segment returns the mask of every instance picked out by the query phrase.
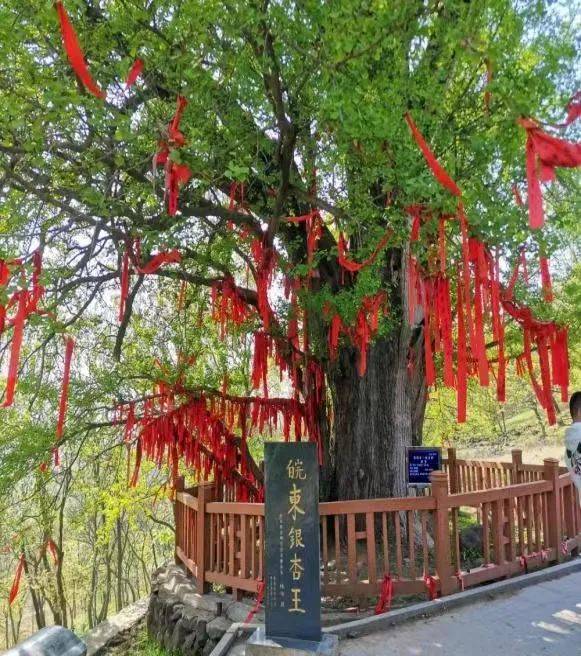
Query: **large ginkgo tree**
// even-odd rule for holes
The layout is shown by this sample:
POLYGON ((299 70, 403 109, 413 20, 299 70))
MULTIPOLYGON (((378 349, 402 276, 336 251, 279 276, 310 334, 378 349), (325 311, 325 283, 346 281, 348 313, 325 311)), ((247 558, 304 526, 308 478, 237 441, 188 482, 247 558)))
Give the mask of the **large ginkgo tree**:
MULTIPOLYGON (((507 0, 439 1, 67 0, 62 3, 0 0, 0 296, 5 316, 2 338, 7 404, 19 403, 18 380, 32 367, 38 376, 55 374, 41 354, 72 351, 72 339, 82 329, 70 376, 81 375, 97 344, 95 316, 112 332, 111 364, 128 362, 135 354, 126 339, 175 321, 203 331, 211 319, 230 351, 206 380, 188 375, 197 366, 185 343, 163 361, 151 351, 152 389, 146 395, 127 380, 122 392, 105 388, 95 399, 94 425, 119 424, 119 438, 134 447, 136 477, 141 456, 169 462, 174 477, 183 464, 205 478, 217 478, 239 499, 261 499, 262 475, 248 448, 248 436, 275 431, 285 439, 311 439, 319 443, 325 498, 360 498, 404 493, 405 446, 420 442, 429 387, 442 384, 458 389, 458 419, 464 419, 467 379, 496 386, 502 399, 506 367, 515 363, 530 376, 540 402, 551 417, 556 386, 567 397, 566 332, 550 321, 551 307, 528 308, 540 299, 536 271, 542 274, 545 301, 550 300, 548 260, 565 233, 574 233, 575 165, 579 156, 575 141, 576 91, 573 9, 562 3, 507 0), (238 353, 251 348, 252 367, 245 384, 229 370, 238 353), (283 380, 273 393, 274 368, 283 380), (100 417, 115 400, 117 410, 100 417)), ((66 370, 54 448, 68 435, 65 421, 68 374, 66 370)))

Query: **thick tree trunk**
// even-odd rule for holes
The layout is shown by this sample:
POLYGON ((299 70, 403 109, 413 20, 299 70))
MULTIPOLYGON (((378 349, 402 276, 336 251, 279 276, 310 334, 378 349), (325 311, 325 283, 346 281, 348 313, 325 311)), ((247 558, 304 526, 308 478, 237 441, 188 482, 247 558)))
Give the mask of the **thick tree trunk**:
POLYGON ((366 374, 360 378, 357 369, 357 353, 352 347, 346 346, 340 350, 337 360, 327 371, 333 407, 331 434, 327 443, 325 463, 323 468, 321 491, 323 497, 329 500, 360 499, 406 495, 405 467, 406 447, 421 443, 424 414, 427 397, 424 372, 423 335, 421 325, 412 330, 405 320, 386 337, 376 339, 369 347, 366 374))

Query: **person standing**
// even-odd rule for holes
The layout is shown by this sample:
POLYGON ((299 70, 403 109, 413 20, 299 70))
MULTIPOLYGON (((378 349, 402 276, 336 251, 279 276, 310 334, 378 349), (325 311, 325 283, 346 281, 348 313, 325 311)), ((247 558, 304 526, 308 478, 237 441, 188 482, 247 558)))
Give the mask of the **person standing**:
POLYGON ((565 433, 565 438, 566 456, 565 460, 572 480, 578 490, 581 500, 581 391, 577 391, 570 397, 569 407, 573 423, 567 429, 565 433))

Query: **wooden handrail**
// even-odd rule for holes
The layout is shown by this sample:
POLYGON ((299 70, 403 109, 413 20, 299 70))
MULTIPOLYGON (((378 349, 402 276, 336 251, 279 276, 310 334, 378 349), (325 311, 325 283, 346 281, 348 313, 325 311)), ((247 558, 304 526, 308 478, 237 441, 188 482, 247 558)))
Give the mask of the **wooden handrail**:
MULTIPOLYGON (((396 577, 395 594, 416 594, 424 589, 422 573, 434 575, 440 594, 446 595, 459 590, 460 578, 452 572, 462 569, 463 556, 460 547, 459 511, 462 507, 474 516, 476 529, 482 532, 483 567, 473 567, 461 577, 463 586, 476 585, 518 573, 524 560, 531 568, 562 560, 563 553, 581 548, 581 512, 578 495, 569 475, 555 459, 546 459, 543 465, 522 464, 522 452, 514 449, 511 462, 458 460, 454 449, 449 449, 443 472, 432 472, 432 496, 320 502, 323 591, 328 595, 378 595, 384 573, 391 573, 396 577), (334 561, 333 570, 328 572, 327 565, 334 561)), ((237 597, 243 592, 255 593, 264 577, 263 565, 265 508, 263 503, 241 503, 219 500, 219 491, 211 484, 203 484, 187 490, 181 478, 177 485, 174 507, 176 527, 176 557, 197 580, 198 590, 203 593, 211 583, 225 585, 237 597)))

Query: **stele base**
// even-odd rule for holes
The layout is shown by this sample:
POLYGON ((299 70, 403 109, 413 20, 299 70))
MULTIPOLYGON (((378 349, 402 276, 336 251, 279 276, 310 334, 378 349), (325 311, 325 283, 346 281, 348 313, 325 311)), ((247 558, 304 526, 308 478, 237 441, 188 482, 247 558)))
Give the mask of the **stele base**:
POLYGON ((247 656, 312 656, 316 655, 327 656, 336 656, 338 653, 338 636, 324 633, 320 642, 288 638, 275 638, 271 637, 267 638, 263 627, 259 627, 252 635, 247 643, 245 652, 247 656))

